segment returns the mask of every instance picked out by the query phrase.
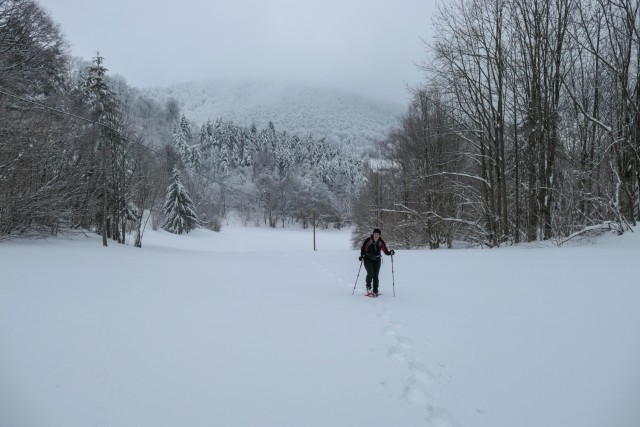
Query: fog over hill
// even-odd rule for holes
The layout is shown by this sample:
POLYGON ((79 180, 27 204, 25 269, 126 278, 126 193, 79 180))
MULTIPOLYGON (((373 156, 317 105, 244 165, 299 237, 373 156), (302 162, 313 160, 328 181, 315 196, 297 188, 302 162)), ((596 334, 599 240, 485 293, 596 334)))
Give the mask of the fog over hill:
POLYGON ((303 86, 256 82, 237 82, 224 80, 184 83, 165 87, 144 89, 145 93, 162 102, 171 97, 177 100, 184 115, 199 126, 209 120, 213 121, 221 119, 245 126, 255 125, 259 128, 265 128, 271 120, 277 129, 301 135, 309 135, 337 142, 357 150, 365 150, 371 146, 373 142, 384 137, 390 129, 398 123, 399 116, 404 112, 405 106, 397 104, 370 100, 359 96, 336 90, 303 86))

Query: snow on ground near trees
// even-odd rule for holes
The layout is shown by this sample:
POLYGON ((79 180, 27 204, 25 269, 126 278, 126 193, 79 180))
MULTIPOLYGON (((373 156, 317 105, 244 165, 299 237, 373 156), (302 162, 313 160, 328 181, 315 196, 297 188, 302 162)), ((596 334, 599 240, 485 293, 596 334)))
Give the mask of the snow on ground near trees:
POLYGON ((302 426, 637 427, 640 423, 640 288, 637 264, 640 251, 640 231, 572 247, 528 246, 483 250, 398 251, 394 259, 396 298, 393 297, 391 259, 385 256, 381 274, 381 298, 363 298, 364 268, 355 295, 351 294, 359 267, 358 252, 349 248, 349 231, 319 231, 317 252, 312 251, 312 231, 227 227, 219 233, 198 230, 184 237, 147 230, 142 249, 114 244, 104 249, 98 236, 0 243, 0 427, 166 426, 302 426))

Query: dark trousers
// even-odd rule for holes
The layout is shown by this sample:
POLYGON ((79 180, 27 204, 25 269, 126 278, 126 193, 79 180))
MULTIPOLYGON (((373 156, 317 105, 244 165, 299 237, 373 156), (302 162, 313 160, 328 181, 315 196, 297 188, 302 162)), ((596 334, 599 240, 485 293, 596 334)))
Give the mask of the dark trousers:
POLYGON ((366 278, 366 286, 369 290, 373 283, 373 291, 377 293, 379 284, 379 273, 381 266, 381 258, 374 259, 370 259, 366 256, 364 259, 364 265, 367 273, 366 278))

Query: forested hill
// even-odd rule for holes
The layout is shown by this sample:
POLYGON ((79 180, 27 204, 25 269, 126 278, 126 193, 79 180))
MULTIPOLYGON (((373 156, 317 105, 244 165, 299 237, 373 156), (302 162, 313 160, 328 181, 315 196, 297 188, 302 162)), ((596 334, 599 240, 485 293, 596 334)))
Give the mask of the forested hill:
POLYGON ((271 120, 277 130, 297 134, 301 136, 310 134, 317 138, 322 138, 361 150, 370 147, 372 141, 383 139, 391 127, 395 126, 405 106, 375 101, 340 91, 302 86, 284 86, 275 84, 251 82, 216 81, 184 83, 166 87, 144 89, 146 94, 162 102, 171 97, 177 100, 185 116, 199 125, 209 120, 221 119, 245 126, 255 125, 259 128, 265 128, 271 120))

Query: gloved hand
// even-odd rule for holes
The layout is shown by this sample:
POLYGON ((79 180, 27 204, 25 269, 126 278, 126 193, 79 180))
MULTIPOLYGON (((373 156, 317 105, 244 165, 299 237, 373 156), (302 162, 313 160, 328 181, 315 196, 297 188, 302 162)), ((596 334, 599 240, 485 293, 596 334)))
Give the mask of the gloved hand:
POLYGON ((360 261, 364 260, 363 259, 363 257, 361 256, 357 259, 360 261))
POLYGON ((392 248, 392 250, 390 250, 390 254, 392 257, 395 253, 395 252, 392 248))

